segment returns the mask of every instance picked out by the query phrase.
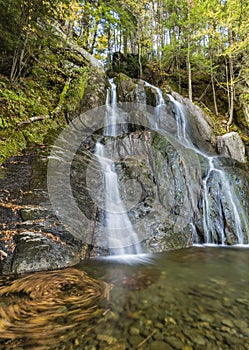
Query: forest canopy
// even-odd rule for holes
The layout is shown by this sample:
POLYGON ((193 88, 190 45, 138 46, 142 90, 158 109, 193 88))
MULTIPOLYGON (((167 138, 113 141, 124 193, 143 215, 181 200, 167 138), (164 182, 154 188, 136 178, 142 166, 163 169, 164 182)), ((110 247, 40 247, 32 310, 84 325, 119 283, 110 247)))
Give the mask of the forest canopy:
POLYGON ((212 91, 213 111, 217 116, 220 112, 217 97, 217 91, 221 91, 226 97, 226 107, 229 127, 234 117, 234 104, 249 100, 248 95, 244 88, 249 82, 249 74, 248 52, 249 48, 249 2, 241 0, 117 0, 8 0, 0 0, 0 74, 6 76, 14 83, 25 77, 33 74, 39 64, 44 64, 44 56, 51 56, 49 62, 60 69, 60 59, 51 58, 55 54, 62 59, 66 48, 59 42, 54 27, 59 25, 67 36, 104 63, 107 69, 112 69, 112 60, 114 52, 119 52, 125 57, 129 56, 131 60, 137 60, 138 68, 134 75, 141 78, 145 77, 158 85, 163 85, 164 80, 169 77, 174 80, 176 88, 180 93, 185 89, 190 99, 200 99, 205 92, 204 87, 200 94, 194 86, 198 80, 205 80, 206 87, 212 91))

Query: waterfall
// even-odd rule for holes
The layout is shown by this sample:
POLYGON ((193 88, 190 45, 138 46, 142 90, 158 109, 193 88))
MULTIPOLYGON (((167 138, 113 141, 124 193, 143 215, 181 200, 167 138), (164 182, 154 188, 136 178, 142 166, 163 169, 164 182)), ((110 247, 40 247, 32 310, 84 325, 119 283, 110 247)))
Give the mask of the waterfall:
MULTIPOLYGON (((187 132, 187 127, 186 112, 184 106, 170 95, 168 95, 169 99, 173 103, 177 129, 177 138, 180 143, 187 148, 189 148, 206 159, 208 164, 206 175, 202 182, 202 197, 203 219, 204 243, 209 244, 217 244, 226 245, 226 235, 225 233, 226 229, 224 221, 228 221, 228 219, 224 212, 224 206, 226 205, 229 209, 232 219, 231 225, 237 238, 238 244, 244 244, 245 236, 249 237, 249 228, 244 210, 244 209, 232 188, 229 182, 228 176, 224 170, 217 168, 214 161, 220 157, 218 156, 209 156, 194 146, 187 132), (215 199, 211 196, 209 182, 214 173, 216 176, 216 180, 220 187, 220 193, 224 196, 223 204, 221 197, 219 200, 219 205, 216 204, 216 210, 219 209, 216 215, 218 219, 214 221, 214 203, 215 199), (242 227, 244 227, 245 235, 243 232, 242 227)), ((195 241, 196 239, 196 233, 195 235, 195 241)))
MULTIPOLYGON (((203 180, 203 197, 202 201, 203 207, 203 226, 205 239, 205 243, 213 243, 212 240, 212 234, 214 230, 212 221, 211 216, 211 210, 209 198, 208 183, 208 181, 212 172, 213 171, 214 171, 213 159, 211 157, 209 160, 209 165, 206 177, 203 180)), ((222 234, 222 244, 224 244, 224 234, 222 234)))
POLYGON ((161 107, 159 106, 165 105, 165 102, 162 91, 157 87, 147 82, 143 82, 145 83, 145 86, 149 87, 156 91, 157 100, 156 107, 161 107))
MULTIPOLYGON (((115 254, 121 255, 136 254, 141 253, 138 237, 128 216, 126 207, 122 199, 120 194, 118 176, 115 170, 115 163, 107 154, 105 146, 99 141, 97 141, 95 149, 95 155, 99 163, 103 175, 104 191, 104 221, 103 223, 105 236, 107 240, 108 248, 115 254)), ((111 87, 111 103, 109 102, 110 96, 107 92, 106 109, 107 109, 106 116, 106 126, 104 132, 104 136, 108 136, 115 137, 117 134, 116 126, 119 121, 119 112, 117 107, 116 86, 112 80, 110 81, 111 87)))
POLYGON ((106 119, 105 124, 106 126, 104 130, 104 135, 107 136, 113 136, 113 137, 117 136, 117 126, 116 128, 117 120, 117 115, 118 111, 117 104, 117 95, 116 86, 112 79, 109 80, 109 81, 111 88, 111 94, 109 89, 107 90, 106 105, 106 119))
POLYGON ((227 237, 226 232, 228 221, 232 221, 229 224, 232 227, 233 231, 236 235, 238 244, 242 246, 245 242, 245 238, 249 233, 249 229, 244 209, 236 195, 229 181, 228 176, 225 171, 218 168, 214 164, 216 159, 220 157, 208 157, 209 165, 205 179, 203 181, 203 197, 202 201, 203 205, 203 225, 205 237, 205 243, 210 244, 218 244, 225 245, 227 237), (215 198, 213 198, 212 189, 212 174, 218 187, 219 192, 216 196, 219 200, 218 205, 215 206, 216 210, 215 219, 213 214, 215 198), (225 206, 227 206, 229 210, 230 216, 225 215, 225 206))
POLYGON ((188 137, 187 132, 187 127, 186 112, 184 107, 180 102, 175 100, 172 95, 166 95, 168 96, 173 105, 176 120, 177 132, 177 138, 180 143, 189 148, 193 149, 195 148, 190 138, 188 137))
MULTIPOLYGON (((194 153, 202 160, 202 164, 206 164, 206 170, 203 169, 204 174, 199 195, 200 211, 197 215, 202 215, 202 227, 203 233, 201 241, 206 244, 219 244, 224 245, 229 244, 228 238, 231 233, 236 236, 238 244, 244 244, 248 240, 249 230, 247 219, 244 209, 239 200, 229 181, 229 177, 219 164, 219 156, 212 156, 208 155, 196 147, 192 141, 188 131, 188 121, 187 112, 183 104, 176 100, 171 95, 167 95, 173 107, 174 118, 175 122, 175 130, 173 136, 180 145, 194 153)), ((103 230, 111 253, 120 255, 137 254, 141 252, 138 236, 133 227, 127 212, 127 209, 121 197, 119 186, 119 179, 115 167, 115 161, 105 145, 106 139, 103 142, 99 140, 96 144, 95 155, 100 166, 104 187, 103 230)), ((122 122, 122 117, 118 107, 116 86, 112 80, 110 80, 110 88, 107 93, 106 106, 104 136, 113 138, 119 135, 117 131, 117 125, 122 122)), ((150 87, 156 96, 156 104, 153 124, 155 129, 158 129, 158 122, 162 120, 165 116, 164 112, 167 104, 160 89, 144 81, 143 84, 136 84, 135 97, 137 103, 146 105, 146 92, 145 87, 150 87)), ((189 223, 192 228, 194 243, 199 243, 200 237, 198 230, 195 224, 194 217, 189 217, 189 223)), ((191 191, 191 185, 189 181, 189 199, 192 203, 196 203, 191 191)))

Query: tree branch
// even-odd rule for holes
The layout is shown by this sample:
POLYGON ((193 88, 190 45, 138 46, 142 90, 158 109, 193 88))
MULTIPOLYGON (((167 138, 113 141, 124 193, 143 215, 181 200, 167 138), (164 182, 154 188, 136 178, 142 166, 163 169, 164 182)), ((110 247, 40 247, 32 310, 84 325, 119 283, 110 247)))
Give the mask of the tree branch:
POLYGON ((43 115, 39 116, 35 116, 23 121, 19 122, 17 125, 18 127, 24 125, 30 124, 37 121, 48 119, 52 117, 51 115, 43 115))

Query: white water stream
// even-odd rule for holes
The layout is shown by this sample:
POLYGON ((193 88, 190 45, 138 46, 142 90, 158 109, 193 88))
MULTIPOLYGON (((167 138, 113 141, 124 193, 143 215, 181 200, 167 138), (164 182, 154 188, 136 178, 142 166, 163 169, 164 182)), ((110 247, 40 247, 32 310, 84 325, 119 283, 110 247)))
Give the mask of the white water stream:
MULTIPOLYGON (((249 234, 249 229, 244 209, 240 203, 229 181, 229 178, 226 172, 215 166, 214 160, 219 158, 216 156, 209 156, 194 146, 186 130, 187 123, 186 118, 186 113, 182 104, 174 99, 171 95, 168 95, 174 107, 176 119, 178 141, 187 148, 189 148, 208 160, 208 166, 206 176, 203 180, 202 188, 203 188, 202 202, 203 210, 203 219, 204 239, 206 244, 217 244, 225 245, 226 243, 225 227, 223 226, 219 227, 215 226, 214 220, 212 218, 211 212, 213 204, 212 201, 213 201, 208 184, 211 178, 213 172, 216 172, 219 182, 222 187, 222 192, 226 199, 226 203, 228 206, 233 218, 233 229, 236 234, 239 246, 244 244, 244 235, 242 229, 243 226, 246 230, 247 234, 249 234)), ((222 211, 224 210, 223 206, 224 204, 220 202, 219 211, 216 215, 221 218, 223 217, 222 211)))
POLYGON ((117 105, 117 95, 116 86, 113 81, 113 79, 110 79, 109 81, 111 88, 111 92, 109 89, 107 90, 106 105, 106 120, 105 122, 106 126, 104 131, 104 135, 107 136, 113 136, 113 137, 117 136, 117 125, 116 127, 117 121, 118 108, 117 105))
MULTIPOLYGON (((115 163, 112 159, 108 157, 105 145, 98 141, 96 144, 95 154, 102 170, 104 187, 104 228, 105 234, 108 244, 108 248, 112 250, 116 254, 120 255, 137 254, 141 253, 141 250, 138 237, 128 216, 127 210, 120 194, 118 176, 115 169, 115 163)), ((117 106, 117 101, 116 86, 111 79, 110 81, 111 89, 111 94, 107 93, 106 109, 107 107, 106 118, 106 126, 104 132, 105 136, 115 137, 117 134, 117 124, 119 120, 119 112, 117 106)))
MULTIPOLYGON (((208 162, 208 166, 205 178, 203 179, 202 188, 203 225, 205 244, 217 244, 226 245, 226 240, 225 229, 224 225, 218 228, 216 223, 213 221, 211 213, 213 209, 213 199, 210 193, 209 181, 215 171, 222 188, 222 193, 226 200, 226 203, 233 219, 233 231, 236 233, 238 244, 243 246, 245 239, 245 234, 249 239, 249 227, 244 209, 237 197, 229 181, 229 176, 221 169, 216 167, 214 161, 217 156, 213 157, 206 154, 199 149, 195 147, 187 132, 187 114, 184 106, 178 101, 174 99, 172 95, 167 95, 170 101, 172 102, 174 110, 177 132, 177 139, 179 143, 205 158, 208 162), (244 233, 242 227, 244 227, 244 233)), ((166 104, 161 90, 157 87, 145 82, 145 86, 149 87, 156 91, 157 95, 157 113, 160 113, 160 109, 166 104)), ((218 217, 223 217, 224 203, 220 203, 219 208, 218 217)), ((198 242, 198 236, 195 229, 194 230, 193 238, 198 242)), ((156 126, 158 128, 156 119, 156 126)))

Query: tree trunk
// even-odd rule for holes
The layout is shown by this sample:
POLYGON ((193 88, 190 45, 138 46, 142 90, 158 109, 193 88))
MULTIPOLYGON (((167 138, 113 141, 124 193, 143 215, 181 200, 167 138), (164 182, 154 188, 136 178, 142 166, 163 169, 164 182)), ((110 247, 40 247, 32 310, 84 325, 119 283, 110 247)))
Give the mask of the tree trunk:
POLYGON ((218 116, 218 111, 216 95, 215 85, 214 80, 213 63, 213 54, 211 53, 210 61, 211 67, 211 82, 213 95, 213 99, 215 111, 215 115, 218 116))
POLYGON ((230 101, 231 103, 230 96, 230 92, 229 79, 229 75, 228 62, 226 57, 225 59, 225 63, 226 79, 226 84, 227 94, 228 108, 229 112, 230 110, 230 101))
POLYGON ((128 39, 126 31, 123 35, 123 51, 125 56, 127 56, 128 50, 128 39))
POLYGON ((215 111, 215 115, 218 116, 218 110, 216 96, 215 86, 214 81, 214 76, 212 71, 211 74, 211 80, 213 95, 213 99, 215 111))
POLYGON ((191 5, 190 0, 188 0, 188 26, 187 31, 188 29, 187 40, 187 55, 186 62, 188 78, 188 95, 191 102, 192 100, 192 79, 191 64, 190 59, 191 47, 190 24, 190 7, 191 5))
POLYGON ((139 71, 139 78, 142 79, 143 73, 142 67, 141 56, 141 50, 140 35, 140 31, 139 29, 138 42, 138 55, 139 71))
POLYGON ((234 73, 233 60, 230 54, 229 57, 229 66, 230 84, 230 90, 229 88, 230 94, 230 104, 229 115, 229 119, 227 123, 227 129, 229 132, 229 128, 233 121, 234 103, 235 95, 234 78, 234 73))
POLYGON ((192 100, 192 74, 191 70, 190 55, 190 36, 188 33, 187 39, 188 43, 187 54, 186 64, 187 68, 188 80, 188 96, 191 102, 192 100))
POLYGON ((22 35, 21 33, 20 38, 16 48, 15 51, 12 64, 10 78, 12 82, 13 82, 17 81, 21 74, 24 68, 26 63, 24 59, 25 58, 26 48, 28 41, 28 32, 26 32, 25 37, 23 42, 22 39, 22 35))

